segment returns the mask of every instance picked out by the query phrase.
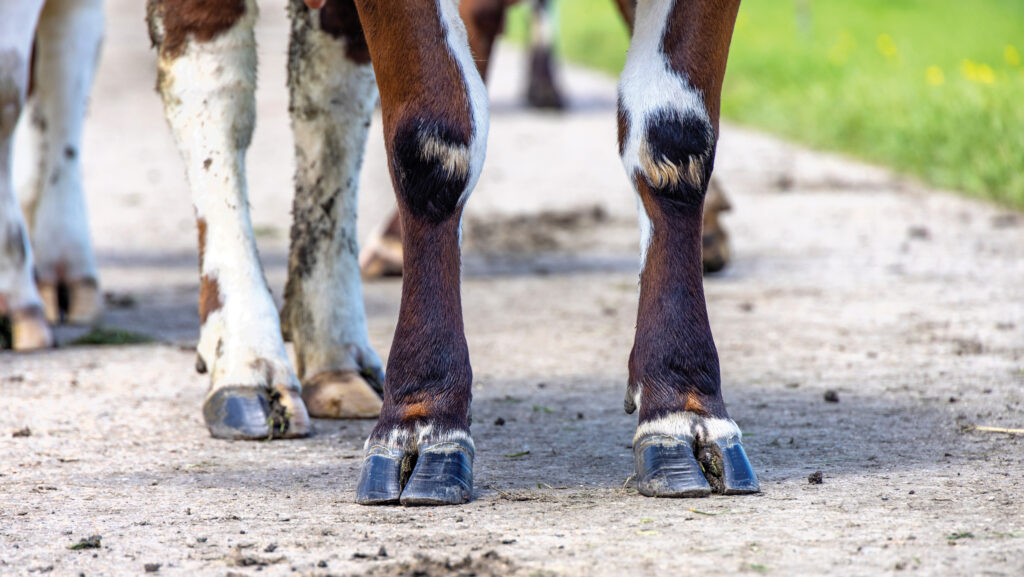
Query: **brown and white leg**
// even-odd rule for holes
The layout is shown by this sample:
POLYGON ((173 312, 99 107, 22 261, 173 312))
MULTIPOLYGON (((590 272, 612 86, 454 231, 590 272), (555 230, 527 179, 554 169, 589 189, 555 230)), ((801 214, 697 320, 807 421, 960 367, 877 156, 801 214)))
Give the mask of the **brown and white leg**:
POLYGON ((485 154, 488 118, 485 88, 471 57, 467 37, 454 0, 397 3, 356 0, 375 68, 380 89, 389 165, 402 220, 405 267, 399 318, 389 358, 381 417, 366 443, 366 452, 355 499, 364 504, 438 505, 463 503, 471 498, 474 446, 468 430, 472 377, 462 319, 460 288, 460 232, 463 207, 480 174, 485 154))
POLYGON ((311 416, 335 418, 374 418, 379 416, 384 373, 380 359, 369 344, 358 258, 357 229, 357 187, 369 128, 377 97, 376 79, 353 0, 330 0, 319 10, 310 10, 302 0, 292 0, 290 6, 292 28, 289 55, 290 111, 296 146, 296 171, 289 271, 282 321, 286 337, 295 344, 298 376, 303 384, 303 397, 311 416))
POLYGON ((308 417, 300 396, 300 386, 285 352, 278 314, 261 269, 251 225, 246 189, 245 154, 251 138, 255 116, 256 52, 253 27, 258 12, 254 1, 149 0, 148 17, 153 43, 159 48, 158 89, 162 97, 167 119, 185 163, 199 229, 201 330, 196 368, 210 373, 211 385, 203 410, 207 426, 214 437, 250 439, 303 436, 309 433, 308 417))
POLYGON ((102 312, 102 302, 95 259, 91 241, 81 170, 81 142, 83 126, 104 30, 103 0, 47 0, 40 16, 35 46, 32 94, 23 128, 30 133, 27 137, 30 173, 22 192, 22 205, 26 207, 35 257, 35 274, 48 318, 53 323, 63 320, 73 324, 91 324, 98 320, 102 312))
POLYGON ((703 204, 713 166, 717 138, 720 89, 739 0, 670 0, 638 3, 632 43, 619 86, 620 154, 638 195, 643 251, 637 331, 629 365, 629 378, 625 406, 628 413, 639 408, 639 422, 633 444, 638 488, 643 495, 669 497, 702 496, 714 491, 728 493, 758 492, 758 482, 742 448, 740 430, 729 417, 721 394, 719 362, 709 325, 701 277, 701 228, 703 204))
POLYGON ((10 0, 0 3, 0 315, 11 318, 13 349, 28 350, 52 346, 53 338, 44 316, 42 302, 33 279, 33 259, 28 230, 15 193, 12 174, 13 138, 16 124, 24 109, 29 79, 29 70, 34 32, 42 5, 42 0, 10 0))

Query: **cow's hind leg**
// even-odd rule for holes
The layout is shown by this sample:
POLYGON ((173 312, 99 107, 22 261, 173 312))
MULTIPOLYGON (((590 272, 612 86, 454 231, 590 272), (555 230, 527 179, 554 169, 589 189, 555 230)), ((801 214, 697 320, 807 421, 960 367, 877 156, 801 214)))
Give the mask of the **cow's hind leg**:
POLYGON ((357 490, 357 502, 367 504, 441 505, 463 503, 471 498, 474 446, 468 430, 472 376, 462 320, 460 292, 460 224, 464 202, 475 185, 484 161, 488 121, 485 89, 470 55, 466 34, 454 0, 403 3, 356 0, 380 87, 388 159, 402 221, 405 265, 400 313, 388 364, 381 418, 369 438, 357 490))
POLYGON ((256 52, 253 31, 257 8, 253 0, 212 2, 201 0, 149 0, 148 17, 152 39, 159 50, 158 83, 167 118, 183 158, 192 192, 199 232, 201 328, 197 369, 210 372, 211 384, 203 409, 207 426, 214 437, 251 439, 308 435, 309 424, 298 381, 288 361, 281 334, 278 313, 267 286, 258 257, 250 220, 245 181, 245 154, 251 139, 255 113, 256 52))
POLYGON ((297 165, 289 271, 282 321, 285 334, 295 345, 298 376, 303 384, 303 397, 311 416, 338 418, 374 418, 380 414, 383 371, 380 359, 369 344, 361 286, 356 235, 357 189, 367 135, 377 97, 376 80, 353 0, 330 0, 318 11, 310 10, 302 0, 292 0, 290 7, 292 28, 289 55, 290 112, 295 136, 297 165))
POLYGON ((33 258, 28 231, 14 189, 12 175, 13 133, 24 108, 28 84, 30 55, 35 27, 43 0, 23 0, 0 2, 0 316, 10 317, 11 325, 11 346, 17 350, 28 350, 52 346, 53 339, 44 317, 42 302, 33 280, 33 258))
POLYGON ((90 324, 98 319, 103 308, 95 259, 91 242, 81 171, 81 140, 85 115, 104 29, 103 0, 47 0, 40 18, 35 46, 33 79, 34 89, 29 105, 29 118, 24 127, 30 132, 32 171, 22 200, 30 226, 35 259, 36 278, 48 318, 51 322, 65 321, 74 324, 90 324))
POLYGON ((676 1, 639 3, 633 40, 620 85, 620 151, 626 169, 638 192, 644 256, 641 275, 639 308, 635 341, 629 364, 629 381, 625 405, 628 413, 639 408, 639 423, 633 443, 638 489, 644 495, 665 497, 704 496, 713 491, 731 494, 759 491, 758 483, 742 447, 740 430, 729 417, 721 395, 719 362, 709 325, 701 278, 701 230, 702 208, 713 164, 717 138, 720 89, 738 0, 676 1))

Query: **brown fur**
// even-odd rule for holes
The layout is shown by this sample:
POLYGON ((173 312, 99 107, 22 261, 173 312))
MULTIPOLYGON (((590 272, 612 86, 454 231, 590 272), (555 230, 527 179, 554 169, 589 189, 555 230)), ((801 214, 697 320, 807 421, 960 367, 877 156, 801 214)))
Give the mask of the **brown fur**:
POLYGON ((147 9, 150 23, 161 22, 163 31, 151 30, 151 34, 163 57, 173 58, 183 53, 190 36, 201 42, 209 42, 230 28, 245 14, 246 6, 245 0, 149 0, 147 9))
POLYGON ((722 86, 734 24, 741 0, 702 0, 677 2, 669 18, 662 47, 673 69, 685 73, 690 84, 702 92, 705 106, 717 134, 719 125, 720 100, 722 86))
POLYGON ((346 55, 353 61, 359 64, 366 64, 370 62, 370 54, 356 8, 353 0, 329 0, 320 11, 320 22, 321 30, 335 38, 344 39, 346 43, 346 55))
POLYGON ((201 278, 199 304, 199 311, 201 322, 204 325, 208 316, 222 307, 222 302, 219 290, 219 284, 216 278, 211 277, 207 275, 202 275, 201 278))

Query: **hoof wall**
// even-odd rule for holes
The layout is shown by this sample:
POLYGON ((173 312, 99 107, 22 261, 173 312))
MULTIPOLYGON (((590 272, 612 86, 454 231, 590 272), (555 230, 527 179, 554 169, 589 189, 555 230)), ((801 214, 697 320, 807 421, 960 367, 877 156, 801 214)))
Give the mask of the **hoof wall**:
POLYGON ((742 446, 738 441, 727 445, 720 449, 722 466, 722 487, 721 492, 728 495, 749 494, 760 492, 759 483, 742 446))
POLYGON ((55 344, 53 334, 45 318, 43 311, 38 306, 20 311, 13 312, 10 316, 11 324, 11 348, 16 351, 25 352, 52 348, 55 344))
POLYGON ((87 278, 76 281, 55 283, 45 283, 41 282, 37 284, 40 295, 43 301, 46 318, 52 324, 64 323, 77 326, 90 326, 96 324, 102 316, 103 308, 102 296, 97 282, 92 279, 87 278))
POLYGON ((211 435, 216 438, 231 439, 259 440, 273 438, 291 438, 308 436, 310 429, 308 416, 299 395, 295 391, 274 389, 269 391, 265 389, 253 387, 234 386, 217 389, 205 401, 203 409, 204 418, 211 435))
POLYGON ((401 495, 401 504, 407 506, 431 506, 464 504, 471 499, 473 478, 473 449, 466 444, 458 442, 441 442, 421 448, 414 470, 401 495))
POLYGON ((383 505, 399 503, 402 485, 402 467, 405 456, 401 451, 391 451, 381 445, 375 445, 370 448, 362 466, 356 492, 356 503, 364 505, 383 505))
POLYGON ((376 391, 364 377, 355 371, 334 371, 317 374, 303 385, 302 396, 310 416, 318 418, 343 419, 369 419, 378 417, 382 407, 382 400, 376 391))
POLYGON ((652 436, 639 440, 634 447, 634 453, 638 491, 643 495, 651 497, 707 497, 711 492, 711 487, 694 455, 690 442, 666 436, 652 436))

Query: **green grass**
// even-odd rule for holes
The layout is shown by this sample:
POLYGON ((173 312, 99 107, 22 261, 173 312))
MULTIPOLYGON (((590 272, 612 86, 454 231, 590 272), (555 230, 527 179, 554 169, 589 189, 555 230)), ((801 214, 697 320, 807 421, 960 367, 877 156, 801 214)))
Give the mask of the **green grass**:
MULTIPOLYGON (((761 128, 814 147, 840 151, 913 174, 937 185, 961 190, 1024 208, 1024 23, 1024 1, 1009 0, 743 0, 737 23, 723 95, 723 115, 734 122, 761 128)), ((559 0, 560 50, 570 61, 618 74, 623 64, 629 40, 611 0, 559 0)), ((521 9, 510 19, 509 32, 513 38, 525 38, 526 13, 521 9)))

